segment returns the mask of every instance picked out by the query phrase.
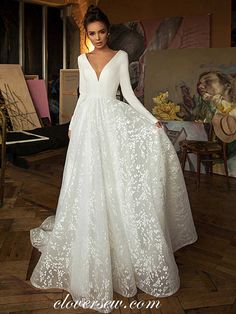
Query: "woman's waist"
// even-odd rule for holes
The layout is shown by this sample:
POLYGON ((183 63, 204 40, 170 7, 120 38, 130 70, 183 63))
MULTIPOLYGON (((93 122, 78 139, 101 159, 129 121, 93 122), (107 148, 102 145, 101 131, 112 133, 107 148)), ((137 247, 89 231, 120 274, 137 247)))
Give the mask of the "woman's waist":
POLYGON ((112 95, 96 94, 87 94, 79 96, 84 99, 106 99, 117 100, 116 95, 112 95))

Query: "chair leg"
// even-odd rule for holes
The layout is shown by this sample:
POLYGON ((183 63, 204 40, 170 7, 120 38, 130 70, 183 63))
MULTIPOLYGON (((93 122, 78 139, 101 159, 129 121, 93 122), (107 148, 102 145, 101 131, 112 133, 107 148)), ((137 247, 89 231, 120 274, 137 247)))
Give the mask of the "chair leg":
POLYGON ((227 147, 225 143, 224 143, 223 147, 223 151, 224 167, 227 180, 227 185, 229 190, 230 186, 228 172, 227 157, 227 151, 226 153, 227 147))
POLYGON ((230 184, 229 180, 228 171, 227 158, 226 159, 224 155, 224 166, 226 177, 228 189, 230 189, 230 184))
POLYGON ((1 176, 0 181, 0 209, 3 205, 4 199, 4 182, 5 184, 4 180, 5 182, 4 174, 5 176, 4 172, 6 172, 3 170, 6 170, 1 168, 0 173, 0 178, 1 176))
POLYGON ((196 171, 197 179, 197 191, 199 190, 200 180, 200 175, 201 161, 200 155, 197 153, 197 173, 196 171))
POLYGON ((0 209, 3 205, 4 201, 4 195, 5 179, 6 162, 6 154, 5 147, 2 147, 2 149, 0 161, 0 167, 1 165, 0 172, 0 209))
POLYGON ((214 162, 210 161, 210 175, 213 176, 213 163, 214 162))
POLYGON ((224 167, 226 176, 228 177, 228 171, 227 158, 224 153, 224 167))
POLYGON ((224 158, 224 167, 226 176, 228 179, 228 169, 227 160, 228 159, 224 158))
POLYGON ((0 208, 4 207, 3 206, 3 205, 4 201, 3 203, 4 197, 4 187, 2 187, 0 193, 0 208))
POLYGON ((187 157, 187 150, 188 149, 184 148, 182 150, 182 159, 181 157, 182 161, 182 169, 184 172, 187 157))

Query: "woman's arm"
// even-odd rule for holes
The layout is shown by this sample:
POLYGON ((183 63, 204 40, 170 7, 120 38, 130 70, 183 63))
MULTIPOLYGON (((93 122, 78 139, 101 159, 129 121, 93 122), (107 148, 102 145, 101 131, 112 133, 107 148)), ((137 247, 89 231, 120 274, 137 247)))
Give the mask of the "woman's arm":
POLYGON ((130 80, 128 55, 125 51, 124 57, 122 59, 120 67, 120 84, 122 93, 124 97, 131 106, 137 111, 141 114, 149 121, 153 124, 155 124, 159 122, 159 120, 150 113, 143 105, 138 99, 134 93, 130 80))

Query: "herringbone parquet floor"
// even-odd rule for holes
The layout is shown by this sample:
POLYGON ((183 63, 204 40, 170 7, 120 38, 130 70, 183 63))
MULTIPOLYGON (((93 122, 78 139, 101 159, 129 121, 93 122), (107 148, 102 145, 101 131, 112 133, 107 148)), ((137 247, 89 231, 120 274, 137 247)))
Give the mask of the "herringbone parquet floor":
MULTIPOLYGON (((199 237, 198 241, 192 245, 182 248, 174 254, 180 271, 181 287, 176 294, 167 298, 159 298, 162 306, 158 309, 149 309, 144 307, 139 310, 135 308, 131 311, 128 305, 132 300, 159 300, 146 294, 139 290, 136 296, 130 299, 124 298, 117 294, 114 295, 116 300, 123 300, 127 307, 121 307, 112 313, 126 313, 199 314, 209 314, 236 313, 236 211, 236 179, 230 179, 230 190, 227 189, 225 178, 221 176, 202 176, 200 191, 196 192, 194 176, 190 173, 185 175, 192 208, 193 215, 199 237)), ((37 226, 48 216, 55 212, 62 176, 65 154, 66 150, 62 149, 52 156, 49 152, 29 157, 30 169, 23 169, 9 164, 7 165, 4 206, 0 210, 0 313, 8 314, 75 313, 92 312, 84 309, 56 310, 52 307, 56 300, 63 300, 68 293, 59 289, 44 290, 36 289, 30 284, 29 279, 33 269, 40 255, 37 250, 32 248, 29 237, 29 230, 37 226)))

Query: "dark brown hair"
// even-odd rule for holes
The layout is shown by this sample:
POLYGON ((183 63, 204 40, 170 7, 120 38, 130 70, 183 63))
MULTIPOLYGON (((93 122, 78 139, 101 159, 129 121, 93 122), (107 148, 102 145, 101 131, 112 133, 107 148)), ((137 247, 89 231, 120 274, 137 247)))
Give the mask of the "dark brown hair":
MULTIPOLYGON (((105 27, 106 26, 108 33, 110 30, 110 23, 108 18, 99 7, 92 4, 88 7, 88 8, 83 19, 83 25, 86 32, 85 35, 85 45, 86 43, 86 38, 87 28, 90 23, 97 21, 104 23, 105 27)), ((87 45, 86 46, 88 49, 87 45)))

